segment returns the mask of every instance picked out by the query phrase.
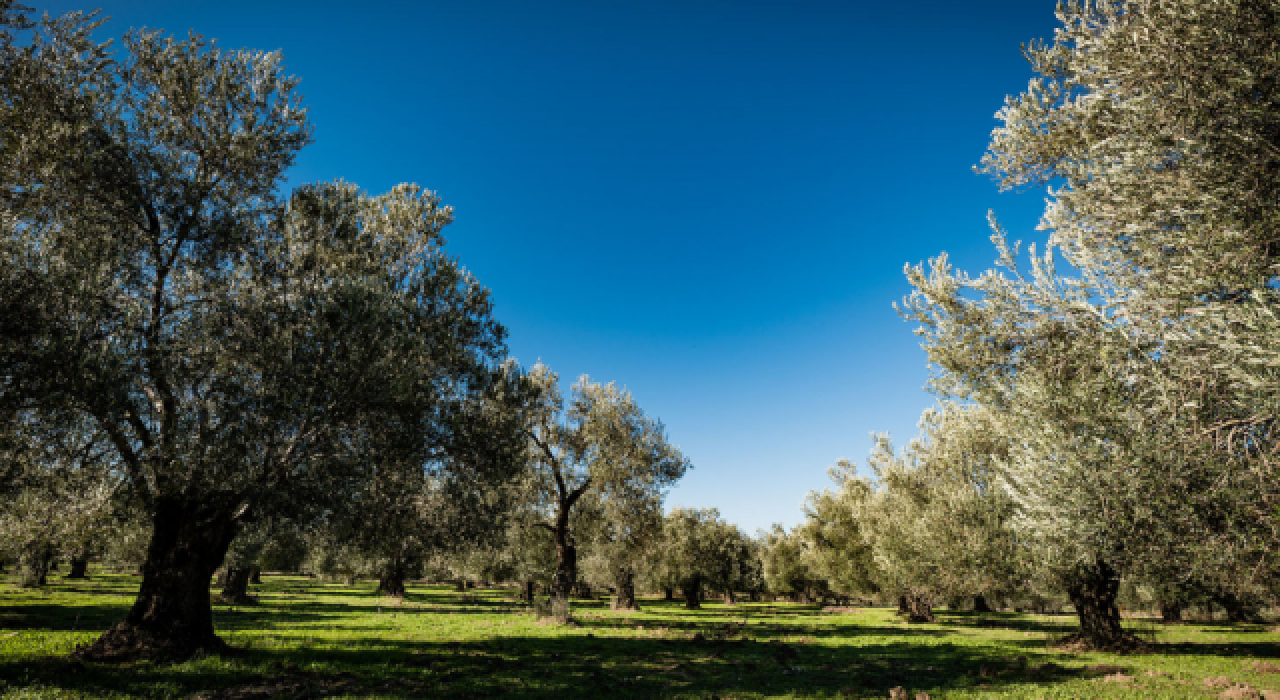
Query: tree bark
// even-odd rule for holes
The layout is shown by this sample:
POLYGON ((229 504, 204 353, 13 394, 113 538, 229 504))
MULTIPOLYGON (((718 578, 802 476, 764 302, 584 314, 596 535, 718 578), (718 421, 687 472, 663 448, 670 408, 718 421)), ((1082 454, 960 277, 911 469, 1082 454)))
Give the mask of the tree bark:
POLYGON ((218 597, 223 601, 240 603, 249 602, 248 589, 250 577, 250 569, 242 567, 229 567, 226 571, 223 587, 218 597))
POLYGON ((688 609, 700 609, 701 577, 695 576, 682 583, 681 589, 685 600, 685 607, 688 609))
POLYGON ((1239 596, 1232 592, 1222 592, 1214 597, 1215 601, 1225 609, 1228 623, 1252 623, 1261 621, 1261 616, 1256 603, 1244 597, 1239 596))
POLYGON ((731 587, 724 591, 723 598, 725 605, 735 605, 736 603, 735 595, 731 587))
POLYGON ((50 570, 53 557, 52 547, 46 546, 40 546, 29 552, 24 559, 21 586, 26 588, 44 587, 47 583, 47 576, 50 570))
POLYGON ((909 614, 910 610, 907 595, 900 595, 898 601, 898 605, 897 614, 909 614))
POLYGON ((162 659, 185 659, 200 651, 221 652, 227 647, 213 630, 209 582, 215 569, 220 565, 237 530, 234 511, 211 508, 202 504, 174 498, 159 497, 155 503, 152 534, 142 572, 143 578, 136 600, 126 619, 89 646, 78 649, 74 655, 87 660, 120 661, 144 657, 162 659))
POLYGON ((404 598, 406 594, 405 580, 407 572, 403 561, 398 558, 388 563, 381 573, 377 592, 385 596, 404 598))
POLYGON ((993 611, 984 595, 978 594, 973 597, 973 611, 979 613, 989 613, 993 611))
POLYGON ((1067 591, 1080 623, 1080 639, 1094 649, 1116 649, 1132 646, 1135 640, 1123 631, 1119 610, 1116 601, 1120 585, 1120 576, 1108 563, 1100 561, 1081 570, 1070 583, 1067 591))
POLYGON ((249 579, 248 583, 256 585, 262 585, 261 574, 261 569, 257 567, 252 567, 250 570, 249 579))
POLYGON ((562 525, 559 521, 555 531, 555 541, 557 553, 557 569, 553 583, 553 595, 567 601, 577 581, 577 556, 576 547, 572 536, 568 531, 567 517, 562 525))
POLYGON ((1162 621, 1166 623, 1174 623, 1181 622, 1183 607, 1180 602, 1170 601, 1162 601, 1160 604, 1160 610, 1162 621))
POLYGON ((935 621, 932 611, 932 601, 927 597, 915 595, 909 595, 904 597, 906 598, 908 611, 907 614, 908 622, 915 623, 931 623, 935 621))
POLYGON ((70 561, 70 570, 65 578, 70 579, 87 579, 88 554, 82 553, 73 556, 70 561))
POLYGON ((526 602, 532 603, 534 601, 535 591, 535 581, 525 581, 523 585, 523 590, 522 599, 526 602))
POLYGON ((615 581, 617 593, 614 608, 624 610, 639 610, 635 595, 634 580, 634 570, 628 565, 615 569, 615 581))
POLYGON ((673 587, 665 587, 661 590, 663 590, 664 596, 664 600, 669 601, 674 601, 674 591, 673 587))

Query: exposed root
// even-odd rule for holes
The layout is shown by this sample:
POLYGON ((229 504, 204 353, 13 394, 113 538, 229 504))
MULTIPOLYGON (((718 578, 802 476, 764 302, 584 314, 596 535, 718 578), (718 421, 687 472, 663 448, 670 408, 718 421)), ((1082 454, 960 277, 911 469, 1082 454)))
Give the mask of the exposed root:
POLYGON ((162 638, 128 624, 122 623, 104 633, 90 645, 78 645, 71 658, 84 661, 111 662, 124 662, 142 659, 161 661, 180 661, 188 659, 199 653, 228 654, 232 649, 216 635, 205 639, 167 637, 162 638))
POLYGON ((1099 645, 1092 642, 1080 633, 1075 633, 1054 641, 1049 645, 1053 648, 1061 651, 1078 652, 1101 651, 1126 654, 1131 653, 1145 653, 1150 651, 1150 646, 1135 636, 1126 634, 1121 636, 1113 642, 1099 645))

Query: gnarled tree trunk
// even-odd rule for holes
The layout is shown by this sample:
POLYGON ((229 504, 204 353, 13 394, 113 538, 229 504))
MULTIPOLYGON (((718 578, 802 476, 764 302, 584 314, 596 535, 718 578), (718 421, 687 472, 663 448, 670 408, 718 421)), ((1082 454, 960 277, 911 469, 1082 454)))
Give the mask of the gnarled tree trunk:
POLYGON ((407 572, 403 561, 398 558, 388 563, 381 573, 379 581, 378 593, 387 596, 402 598, 406 595, 405 581, 407 572))
POLYGON ((152 534, 142 572, 143 578, 136 600, 126 619, 89 646, 77 650, 76 657, 95 660, 124 660, 142 657, 169 659, 184 659, 199 651, 221 652, 226 646, 213 630, 209 582, 215 569, 220 565, 237 530, 232 510, 215 510, 201 504, 160 496, 155 503, 152 534))
POLYGON ((988 613, 993 611, 984 595, 978 594, 973 597, 973 611, 979 613, 988 613))
POLYGON ((1225 591, 1214 596, 1214 600, 1223 607, 1227 614, 1227 622, 1232 623, 1248 623, 1261 621, 1260 606, 1254 601, 1238 595, 1233 592, 1225 591))
POLYGON ((616 568, 614 577, 617 591, 614 608, 622 610, 639 610, 635 595, 634 580, 634 571, 629 565, 616 568))
POLYGON ((53 559, 53 548, 45 545, 34 548, 24 556, 22 573, 21 586, 27 588, 44 587, 47 583, 47 578, 53 559))
POLYGON ((1116 602, 1120 584, 1119 574, 1106 562, 1100 561, 1093 565, 1083 568, 1070 580, 1067 591, 1080 623, 1080 639, 1094 649, 1114 649, 1132 646, 1135 640, 1123 631, 1119 609, 1116 602))
POLYGON ((908 622, 915 623, 931 623, 935 621, 932 611, 932 601, 927 596, 913 595, 905 596, 907 604, 907 616, 908 622))
POLYGON ((687 609, 700 609, 701 577, 697 576, 693 576, 682 583, 681 587, 687 609))
POLYGON ((70 569, 66 577, 68 579, 87 579, 87 567, 89 558, 87 553, 80 553, 71 557, 70 564, 70 569))
POLYGON ((242 567, 228 567, 225 572, 223 588, 219 594, 219 598, 224 601, 241 603, 249 601, 248 588, 250 577, 250 569, 242 567))

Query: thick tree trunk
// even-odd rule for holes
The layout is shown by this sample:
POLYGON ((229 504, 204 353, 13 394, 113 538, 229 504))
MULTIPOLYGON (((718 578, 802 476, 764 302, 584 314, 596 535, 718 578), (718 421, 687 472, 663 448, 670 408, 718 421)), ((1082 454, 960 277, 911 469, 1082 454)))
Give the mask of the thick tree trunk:
POLYGON ((525 581, 523 585, 523 590, 522 599, 526 602, 532 603, 535 595, 535 581, 525 581))
POLYGON ((664 600, 669 601, 674 601, 674 587, 665 587, 661 590, 663 590, 664 596, 664 600))
POLYGON ((1182 621, 1182 615, 1183 607, 1181 602, 1165 601, 1160 603, 1160 610, 1162 621, 1166 623, 1176 623, 1182 621))
POLYGON ((44 587, 47 583, 47 576, 51 568, 53 557, 52 547, 42 546, 31 550, 24 559, 21 586, 26 588, 44 587))
POLYGON ((973 611, 979 613, 988 613, 993 611, 984 595, 978 594, 973 597, 973 611))
POLYGON ((142 571, 143 579, 135 602, 126 619, 91 645, 77 650, 76 656, 84 659, 120 661, 143 657, 165 659, 185 659, 199 651, 221 652, 227 645, 214 634, 209 582, 215 569, 220 565, 238 529, 231 510, 212 511, 201 504, 169 498, 159 498, 155 504, 153 532, 142 571))
POLYGON ((736 603, 735 595, 732 589, 725 589, 723 596, 724 603, 727 605, 735 605, 736 603))
POLYGON ((553 583, 553 595, 567 601, 577 581, 577 556, 576 547, 572 536, 568 530, 567 518, 558 520, 555 530, 555 541, 557 553, 557 569, 553 583))
POLYGON ((1099 562, 1080 571, 1068 587, 1068 594, 1080 622, 1080 639, 1094 649, 1116 649, 1132 646, 1135 640, 1123 631, 1119 609, 1116 603, 1120 582, 1119 574, 1106 562, 1099 562))
POLYGON ((907 604, 907 614, 908 622, 915 623, 931 623, 935 621, 932 611, 932 601, 927 597, 915 595, 905 596, 907 604))
POLYGON ((223 601, 240 603, 249 602, 248 589, 250 577, 250 569, 241 567, 230 567, 226 570, 223 587, 218 597, 223 601))
POLYGON ((1223 592, 1213 597, 1215 601, 1225 609, 1228 623, 1244 623, 1261 622, 1259 607, 1256 603, 1246 598, 1239 596, 1232 592, 1223 592))
POLYGON ((72 557, 70 561, 70 570, 66 577, 68 579, 87 579, 88 554, 82 553, 72 557))
POLYGON ((701 578, 696 575, 683 583, 681 587, 687 609, 700 609, 701 578))
POLYGON ((639 610, 635 595, 634 580, 634 570, 628 565, 615 569, 616 599, 613 608, 623 610, 639 610))
POLYGON ((381 574, 377 592, 385 596, 400 598, 405 597, 406 593, 405 581, 407 572, 402 560, 396 559, 387 564, 381 574))
POLYGON ((248 583, 256 585, 262 585, 261 574, 261 568, 254 567, 250 569, 249 579, 248 583))

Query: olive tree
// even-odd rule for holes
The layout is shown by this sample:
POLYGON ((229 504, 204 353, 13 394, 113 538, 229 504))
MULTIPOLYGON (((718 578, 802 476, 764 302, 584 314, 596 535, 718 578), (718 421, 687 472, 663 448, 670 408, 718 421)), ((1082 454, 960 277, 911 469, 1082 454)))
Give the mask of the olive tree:
POLYGON ((811 492, 807 497, 804 509, 805 519, 792 533, 803 547, 796 553, 801 561, 786 568, 779 560, 769 567, 774 576, 774 585, 786 593, 806 589, 805 582, 781 572, 785 569, 795 569, 802 563, 807 577, 822 579, 828 589, 843 596, 858 595, 874 595, 879 593, 879 575, 861 516, 873 492, 872 483, 857 474, 855 466, 847 460, 842 460, 828 472, 837 488, 811 492))
POLYGON ((1012 440, 1000 471, 1017 505, 1016 526, 1070 594, 1087 641, 1097 646, 1125 646, 1115 599, 1122 576, 1197 579, 1210 577, 1235 590, 1260 585, 1259 572, 1274 572, 1277 490, 1266 475, 1275 440, 1275 296, 1276 148, 1275 53, 1267 49, 1280 37, 1273 3, 1250 0, 1108 0, 1060 4, 1061 26, 1052 42, 1031 44, 1025 52, 1038 76, 1024 93, 1007 101, 981 167, 1007 187, 1051 184, 1043 222, 1050 244, 1025 275, 997 226, 1000 271, 973 278, 951 271, 944 257, 908 273, 917 291, 907 303, 907 313, 920 322, 941 393, 986 405, 1012 440), (1072 265, 1073 276, 1056 274, 1058 255, 1072 265))
POLYGON ((617 536, 627 539, 629 524, 622 514, 647 509, 690 467, 687 459, 667 441, 663 424, 646 416, 629 392, 612 384, 593 382, 584 375, 572 386, 570 399, 566 402, 558 387, 558 376, 544 365, 536 365, 529 376, 540 392, 539 406, 529 424, 530 457, 535 493, 533 501, 544 506, 545 517, 532 524, 549 532, 556 549, 558 565, 554 586, 555 595, 566 600, 578 579, 578 542, 571 526, 577 505, 587 494, 604 513, 616 516, 612 522, 617 536))
POLYGON ((36 415, 70 406, 107 437, 126 486, 153 525, 137 601, 123 622, 80 653, 87 658, 179 657, 224 646, 213 631, 208 580, 244 521, 310 509, 366 481, 379 463, 420 467, 461 406, 493 381, 504 332, 491 318, 487 291, 443 250, 441 231, 452 215, 433 193, 408 184, 374 197, 347 183, 302 186, 287 196, 280 192, 285 170, 311 137, 305 110, 278 53, 224 49, 198 36, 176 41, 157 31, 129 31, 118 49, 92 41, 93 20, 74 14, 42 21, 26 42, 5 43, 0 58, 0 187, 5 265, 0 271, 0 306, 6 310, 0 358, 0 400, 36 415))

